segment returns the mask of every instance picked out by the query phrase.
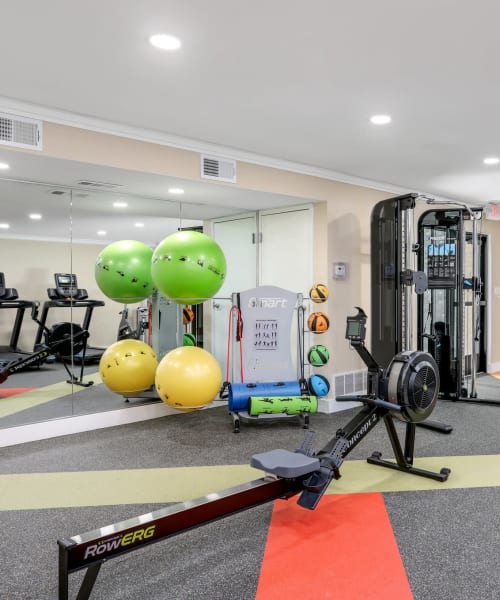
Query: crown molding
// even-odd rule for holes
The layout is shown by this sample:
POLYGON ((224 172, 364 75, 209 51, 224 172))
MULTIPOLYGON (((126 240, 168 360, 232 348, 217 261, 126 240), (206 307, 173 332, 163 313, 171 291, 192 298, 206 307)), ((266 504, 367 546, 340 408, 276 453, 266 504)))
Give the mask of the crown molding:
MULTIPOLYGON (((395 194, 402 194, 416 192, 425 196, 426 192, 407 188, 389 183, 362 178, 312 165, 303 164, 233 148, 153 130, 145 129, 39 105, 38 105, 0 95, 0 111, 9 114, 16 115, 96 132, 174 148, 193 152, 214 155, 218 157, 236 160, 260 166, 268 167, 300 174, 395 194)), ((445 201, 451 200, 443 197, 435 198, 445 201)))

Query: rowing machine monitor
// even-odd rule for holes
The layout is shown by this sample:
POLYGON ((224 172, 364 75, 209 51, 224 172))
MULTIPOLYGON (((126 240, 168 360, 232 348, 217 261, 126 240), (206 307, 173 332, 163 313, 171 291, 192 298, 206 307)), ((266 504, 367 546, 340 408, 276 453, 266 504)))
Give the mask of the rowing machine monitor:
POLYGON ((364 342, 366 335, 366 326, 367 316, 363 309, 359 307, 355 307, 358 311, 357 315, 347 317, 347 322, 345 338, 352 343, 360 343, 364 342))

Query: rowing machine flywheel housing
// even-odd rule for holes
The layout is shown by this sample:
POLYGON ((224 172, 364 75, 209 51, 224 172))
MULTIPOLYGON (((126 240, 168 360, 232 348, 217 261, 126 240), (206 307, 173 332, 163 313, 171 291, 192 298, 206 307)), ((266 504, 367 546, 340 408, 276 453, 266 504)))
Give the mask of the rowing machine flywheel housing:
POLYGON ((425 420, 432 412, 437 401, 439 389, 439 374, 437 365, 433 357, 429 353, 418 351, 405 351, 394 356, 387 370, 387 381, 388 401, 402 407, 401 412, 393 412, 394 416, 404 421, 413 423, 425 420))
POLYGON ((46 342, 49 347, 57 344, 56 349, 57 353, 63 356, 67 356, 79 354, 82 350, 84 346, 84 330, 78 324, 67 322, 55 323, 46 334, 46 342))

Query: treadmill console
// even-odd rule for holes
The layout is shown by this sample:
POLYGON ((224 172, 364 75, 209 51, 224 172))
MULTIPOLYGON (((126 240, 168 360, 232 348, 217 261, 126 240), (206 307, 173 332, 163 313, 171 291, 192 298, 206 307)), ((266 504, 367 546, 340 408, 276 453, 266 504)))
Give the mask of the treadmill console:
POLYGON ((65 298, 75 297, 78 293, 78 289, 77 278, 75 274, 69 274, 55 273, 54 277, 55 279, 56 290, 59 296, 65 298))
POLYGON ((88 296, 86 290, 78 288, 77 276, 75 274, 63 273, 55 273, 54 276, 56 287, 47 289, 50 300, 85 300, 88 296))

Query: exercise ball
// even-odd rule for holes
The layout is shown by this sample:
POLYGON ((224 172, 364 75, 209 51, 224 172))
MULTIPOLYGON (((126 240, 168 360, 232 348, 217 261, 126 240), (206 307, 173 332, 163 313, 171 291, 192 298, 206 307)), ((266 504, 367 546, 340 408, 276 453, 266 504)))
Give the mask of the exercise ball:
POLYGON ((221 248, 213 239, 202 233, 194 231, 180 231, 166 237, 157 247, 153 253, 151 271, 154 284, 162 294, 179 304, 198 304, 213 296, 223 284, 226 273, 226 261, 221 248))
POLYGON ((126 395, 146 390, 154 384, 155 374, 158 364, 156 353, 150 346, 140 340, 130 339, 125 339, 116 342, 107 348, 100 359, 99 370, 102 381, 111 391, 126 395))
POLYGON ((316 303, 320 303, 324 302, 328 299, 329 295, 329 291, 327 286, 323 284, 320 283, 316 284, 310 289, 309 296, 312 301, 316 303))
POLYGON ((95 278, 98 286, 104 295, 113 300, 125 304, 141 302, 153 293, 153 284, 151 274, 151 262, 153 251, 147 244, 133 240, 122 240, 110 244, 103 249, 98 256, 95 266, 95 278))
POLYGON ((321 312, 312 312, 308 319, 307 324, 310 331, 314 333, 322 333, 328 330, 329 326, 329 318, 325 313, 321 312))
POLYGON ((319 344, 311 346, 308 352, 308 361, 311 365, 316 366, 323 366, 327 364, 329 360, 330 356, 329 350, 326 346, 319 344))
POLYGON ((330 389, 330 384, 327 378, 318 374, 314 374, 309 378, 308 383, 309 389, 311 393, 319 397, 322 397, 327 395, 330 389))
POLYGON ((156 371, 155 384, 159 396, 166 404, 180 411, 191 411, 201 408, 213 401, 219 391, 222 384, 222 372, 217 360, 207 351, 201 348, 193 346, 182 346, 174 349, 167 353, 160 362, 156 371))

